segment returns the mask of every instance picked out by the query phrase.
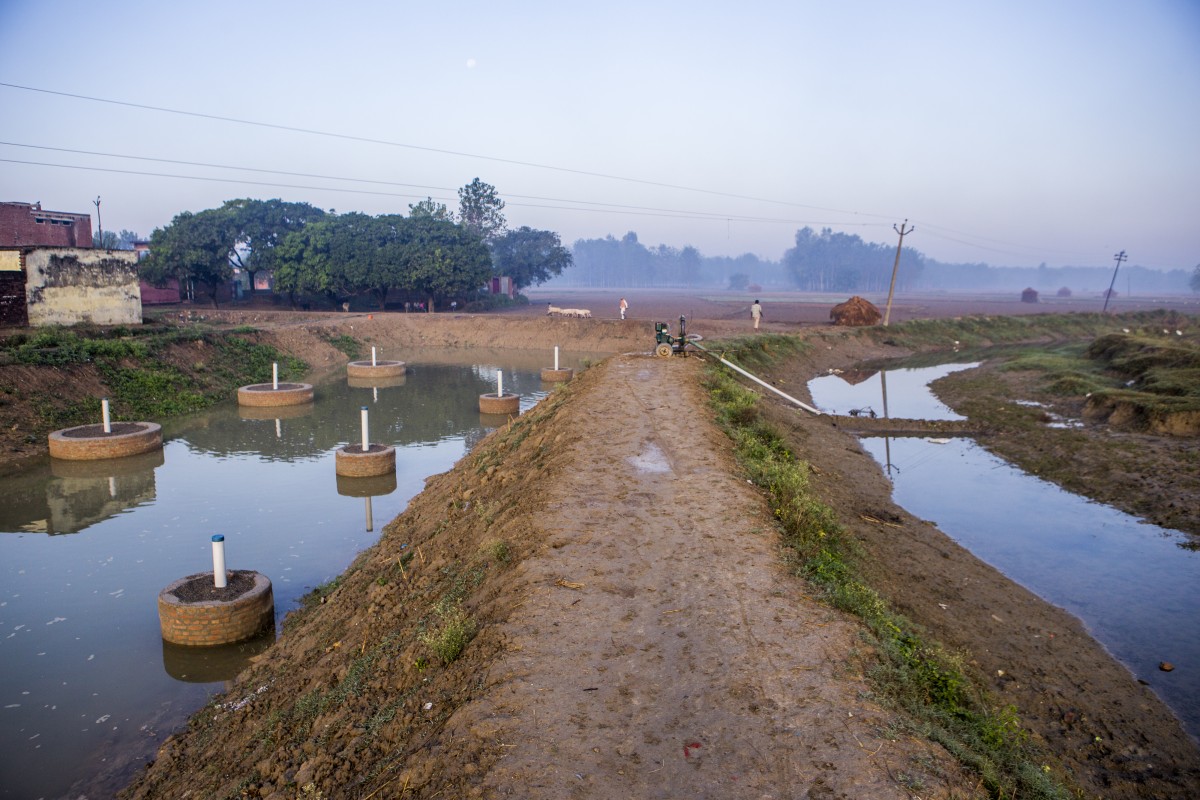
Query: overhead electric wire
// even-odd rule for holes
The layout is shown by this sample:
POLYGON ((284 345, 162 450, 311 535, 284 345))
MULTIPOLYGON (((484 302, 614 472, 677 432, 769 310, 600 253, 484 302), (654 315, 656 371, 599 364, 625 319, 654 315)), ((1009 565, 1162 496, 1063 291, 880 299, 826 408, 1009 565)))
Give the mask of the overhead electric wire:
MULTIPOLYGON (((14 142, 0 141, 0 146, 8 146, 68 153, 218 169, 241 171, 377 185, 416 188, 446 192, 456 192, 454 188, 372 179, 327 175, 192 161, 74 149, 14 142)), ((712 212, 689 211, 581 200, 512 194, 506 197, 555 203, 567 203, 636 212, 644 211, 667 215, 684 215, 688 218, 728 221, 795 224, 796 220, 712 212)), ((570 206, 539 206, 517 203, 508 203, 523 207, 559 208, 570 210, 589 210, 574 208, 570 206)), ((101 169, 79 166, 47 164, 43 162, 15 162, 19 163, 87 169, 101 169)), ((835 223, 810 221, 805 224, 880 225, 885 223, 835 223)), ((158 175, 165 177, 187 177, 144 172, 136 172, 131 174, 158 175)), ((278 184, 290 188, 313 188, 309 187, 290 187, 290 185, 278 184)), ((395 196, 407 197, 412 196, 404 194, 395 196)), ((330 188, 335 191, 351 191, 330 188)))
MULTIPOLYGON (((259 121, 60 91, 0 81, 0 87, 157 112, 303 134, 474 159, 734 199, 828 212, 856 217, 870 217, 891 221, 894 216, 854 211, 753 196, 520 160, 281 124, 259 121)), ((695 211, 685 211, 551 198, 511 195, 527 199, 595 206, 591 208, 520 203, 508 203, 517 207, 544 208, 574 211, 594 211, 697 220, 749 222, 771 224, 835 225, 842 227, 876 227, 887 223, 843 222, 819 222, 695 211)), ((1052 251, 987 238, 922 222, 925 232, 935 237, 978 249, 1020 257, 1049 252, 1065 255, 1065 251, 1052 251), (991 242, 1004 247, 989 246, 978 242, 991 242), (959 238, 937 231, 952 233, 969 239, 959 238), (1024 249, 1024 253, 1003 247, 1024 249)), ((414 195, 323 187, 295 186, 286 184, 156 173, 0 159, 5 162, 194 180, 217 181, 286 188, 406 197, 414 195)), ((48 149, 85 154, 156 161, 202 167, 241 170, 343 181, 370 183, 450 191, 446 188, 254 168, 203 164, 194 162, 100 153, 44 147, 48 149)), ((36 145, 0 143, 24 147, 40 147, 36 145)), ((1085 262, 1090 256, 1072 256, 1085 262)))
MULTIPOLYGON (((423 198, 427 195, 321 186, 282 183, 234 178, 188 175, 77 165, 0 158, 0 162, 26 165, 164 178, 296 189, 403 198, 423 198)), ((623 207, 611 208, 586 208, 521 202, 505 204, 518 207, 551 209, 556 210, 658 217, 674 219, 693 219, 709 221, 723 221, 727 220, 767 224, 810 225, 827 224, 873 226, 881 223, 847 223, 730 216, 705 212, 627 210, 623 207)))
POLYGON ((506 158, 405 143, 388 140, 245 119, 227 116, 96 97, 4 82, 0 82, 0 86, 14 89, 126 107, 311 135, 469 158, 624 182, 730 198, 857 216, 867 216, 890 220, 893 218, 882 215, 836 209, 681 185, 506 158))

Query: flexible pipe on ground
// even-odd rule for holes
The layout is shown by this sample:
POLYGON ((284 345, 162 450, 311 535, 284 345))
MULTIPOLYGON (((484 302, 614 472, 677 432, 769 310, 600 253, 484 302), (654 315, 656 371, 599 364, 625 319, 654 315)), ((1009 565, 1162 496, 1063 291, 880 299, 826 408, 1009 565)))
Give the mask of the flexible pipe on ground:
POLYGON ((711 356, 730 368, 803 409, 817 415, 823 414, 819 410, 779 390, 740 367, 724 358, 719 356, 693 341, 689 341, 688 344, 711 356))

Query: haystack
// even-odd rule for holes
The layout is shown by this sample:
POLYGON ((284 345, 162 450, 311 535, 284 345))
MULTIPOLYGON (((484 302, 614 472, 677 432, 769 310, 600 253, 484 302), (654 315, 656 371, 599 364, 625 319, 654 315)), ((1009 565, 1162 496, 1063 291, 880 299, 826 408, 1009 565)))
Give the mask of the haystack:
POLYGON ((830 313, 830 318, 835 325, 850 326, 868 326, 877 324, 883 316, 875 305, 858 296, 853 296, 847 301, 833 307, 830 313))
POLYGON ((1038 292, 1032 288, 1026 288, 1021 295, 1021 302, 1028 303, 1038 303, 1039 299, 1038 292))

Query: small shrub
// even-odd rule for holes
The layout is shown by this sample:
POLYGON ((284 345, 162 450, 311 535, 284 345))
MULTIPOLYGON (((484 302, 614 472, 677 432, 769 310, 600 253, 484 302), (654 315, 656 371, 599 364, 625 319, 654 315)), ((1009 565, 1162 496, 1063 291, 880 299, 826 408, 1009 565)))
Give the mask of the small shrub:
POLYGON ((434 608, 434 613, 440 622, 437 627, 420 634, 419 639, 445 666, 457 659, 476 633, 477 625, 462 609, 458 603, 442 603, 434 608))

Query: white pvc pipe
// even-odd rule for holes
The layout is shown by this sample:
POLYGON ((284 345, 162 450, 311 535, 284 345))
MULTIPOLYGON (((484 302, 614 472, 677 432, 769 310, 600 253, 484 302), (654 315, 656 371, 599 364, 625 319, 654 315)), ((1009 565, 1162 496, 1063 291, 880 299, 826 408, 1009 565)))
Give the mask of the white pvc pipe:
POLYGON ((809 412, 819 416, 823 413, 819 410, 796 399, 765 382, 729 361, 711 352, 694 342, 689 342, 689 344, 714 357, 723 364, 743 375, 760 385, 809 412))
POLYGON ((503 397, 503 378, 502 371, 498 370, 497 372, 498 384, 497 393, 497 397, 503 397))
POLYGON ((361 409, 362 447, 363 452, 367 452, 370 449, 368 433, 368 406, 362 406, 361 409))
POLYGON ((278 366, 277 362, 273 362, 273 390, 278 390, 278 366))
POLYGON ((277 439, 281 438, 281 421, 278 417, 275 420, 275 428, 277 439))
POLYGON ((224 536, 219 534, 212 536, 212 547, 213 563, 214 585, 217 588, 225 588, 227 585, 226 569, 224 547, 224 536))
POLYGON ((373 520, 372 499, 370 495, 365 498, 366 526, 366 531, 370 532, 373 531, 373 520))
POLYGON ((559 370, 559 346, 554 346, 554 370, 557 371, 559 370))
POLYGON ((107 434, 112 433, 109 401, 107 398, 102 398, 102 412, 103 432, 107 434))
POLYGON ((376 347, 372 346, 371 351, 371 357, 372 367, 377 366, 376 357, 376 347))

